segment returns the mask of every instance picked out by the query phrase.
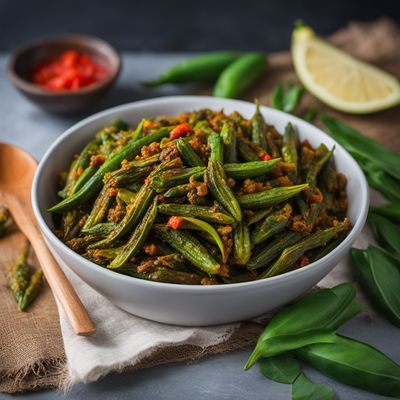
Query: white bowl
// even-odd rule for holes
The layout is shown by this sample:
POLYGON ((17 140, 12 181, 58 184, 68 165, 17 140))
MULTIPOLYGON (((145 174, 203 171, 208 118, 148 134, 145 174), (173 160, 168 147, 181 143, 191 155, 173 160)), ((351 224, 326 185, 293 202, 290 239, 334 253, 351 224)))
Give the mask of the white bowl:
POLYGON ((128 312, 144 318, 170 324, 193 326, 212 325, 250 319, 287 303, 311 288, 333 269, 340 259, 344 257, 362 230, 367 216, 369 197, 368 187, 363 173, 352 157, 337 143, 329 136, 316 127, 296 117, 274 109, 262 107, 261 111, 268 122, 282 132, 289 121, 296 125, 301 139, 308 139, 312 146, 317 146, 323 141, 330 149, 335 143, 336 147, 334 156, 337 169, 348 177, 347 191, 349 202, 348 216, 353 227, 349 234, 339 246, 323 258, 303 268, 274 277, 262 280, 227 285, 207 286, 193 286, 161 283, 142 280, 119 274, 101 267, 87 260, 71 250, 53 234, 52 216, 45 210, 57 201, 56 192, 58 173, 66 169, 73 155, 80 151, 99 129, 119 118, 133 125, 138 123, 142 117, 154 117, 160 115, 175 115, 181 112, 204 108, 216 110, 223 108, 227 113, 238 111, 246 118, 250 118, 254 112, 254 105, 247 102, 199 96, 178 96, 159 98, 136 102, 120 106, 101 112, 83 120, 66 131, 49 149, 41 160, 34 179, 32 191, 32 202, 35 215, 51 251, 59 262, 66 265, 92 287, 116 305, 128 312))

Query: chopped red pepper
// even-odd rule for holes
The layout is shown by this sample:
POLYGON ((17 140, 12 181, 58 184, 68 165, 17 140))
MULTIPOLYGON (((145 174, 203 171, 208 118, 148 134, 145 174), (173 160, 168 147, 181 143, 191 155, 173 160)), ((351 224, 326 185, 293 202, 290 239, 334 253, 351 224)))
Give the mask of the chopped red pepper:
POLYGON ((168 221, 167 225, 168 227, 177 230, 175 229, 180 229, 181 225, 182 226, 184 219, 178 216, 171 216, 168 221))
POLYGON ((308 266, 306 265, 310 264, 310 262, 309 258, 305 256, 301 256, 298 262, 299 266, 301 267, 308 266))
POLYGON ((264 161, 268 161, 272 159, 272 157, 268 154, 266 154, 263 158, 264 161))
POLYGON ((316 203, 321 203, 323 201, 323 197, 322 193, 318 192, 317 193, 313 193, 309 196, 308 201, 309 204, 316 203))
POLYGON ((174 140, 180 137, 184 136, 193 131, 193 129, 191 125, 187 123, 182 123, 175 127, 170 133, 170 140, 174 140))
POLYGON ((69 50, 62 53, 58 58, 39 63, 33 66, 32 82, 51 90, 77 90, 83 87, 104 79, 107 73, 107 69, 90 58, 90 57, 75 50, 69 50))
POLYGON ((93 166, 98 166, 102 165, 105 161, 105 157, 102 155, 96 155, 91 157, 91 162, 93 166))

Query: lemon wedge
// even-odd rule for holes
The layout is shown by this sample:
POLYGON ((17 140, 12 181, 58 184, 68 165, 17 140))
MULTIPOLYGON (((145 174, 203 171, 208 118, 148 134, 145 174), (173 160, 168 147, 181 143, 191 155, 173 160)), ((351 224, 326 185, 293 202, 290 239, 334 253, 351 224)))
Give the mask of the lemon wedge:
POLYGON ((293 30, 291 51, 295 69, 298 77, 307 90, 323 102, 335 109, 350 113, 361 114, 374 112, 388 108, 400 103, 400 84, 398 79, 378 68, 362 61, 335 47, 317 36, 309 26, 298 26, 293 30))

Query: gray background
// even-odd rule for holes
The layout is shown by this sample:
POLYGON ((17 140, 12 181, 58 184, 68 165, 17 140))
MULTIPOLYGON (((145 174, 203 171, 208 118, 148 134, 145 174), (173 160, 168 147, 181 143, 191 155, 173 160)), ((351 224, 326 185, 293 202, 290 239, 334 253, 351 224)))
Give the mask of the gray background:
MULTIPOLYGON (((251 349, 247 349, 206 359, 192 365, 179 364, 162 366, 132 373, 114 374, 98 382, 87 385, 77 385, 67 395, 54 391, 32 393, 15 396, 0 394, 0 400, 14 398, 33 400, 73 399, 80 400, 97 398, 106 399, 146 399, 185 400, 189 399, 232 400, 238 399, 261 400, 290 400, 290 387, 269 381, 260 374, 257 367, 245 373, 242 369, 251 349)), ((172 87, 163 88, 152 91, 143 91, 138 82, 154 77, 167 66, 185 57, 184 55, 146 54, 137 54, 125 53, 123 73, 117 84, 97 106, 81 115, 66 117, 47 114, 34 106, 13 89, 6 78, 6 55, 0 55, 0 140, 20 145, 39 159, 51 143, 55 139, 68 127, 83 117, 99 110, 115 105, 148 97, 172 94, 190 93, 193 88, 185 87, 179 89, 172 87)), ((377 347, 396 361, 400 362, 399 330, 381 319, 372 321, 366 315, 351 320, 341 329, 341 333, 367 342, 377 347)), ((335 390, 337 400, 376 400, 385 398, 340 384, 306 367, 305 372, 314 381, 320 383, 329 383, 335 390)))
POLYGON ((227 1, 213 0, 81 0, 0 0, 0 50, 10 50, 18 44, 37 36, 67 33, 84 33, 99 36, 111 42, 120 50, 128 50, 152 52, 190 52, 225 49, 274 51, 288 48, 291 30, 294 21, 300 18, 313 26, 319 32, 323 34, 331 33, 351 20, 371 20, 385 15, 400 21, 400 2, 396 0, 234 0, 227 1))

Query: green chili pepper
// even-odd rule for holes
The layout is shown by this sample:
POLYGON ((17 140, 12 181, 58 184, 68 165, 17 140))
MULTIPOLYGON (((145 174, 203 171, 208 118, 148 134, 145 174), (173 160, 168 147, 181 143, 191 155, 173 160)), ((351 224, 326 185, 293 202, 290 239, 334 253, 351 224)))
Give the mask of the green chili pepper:
POLYGON ((235 196, 227 184, 225 178, 225 174, 222 165, 218 161, 210 160, 205 175, 208 186, 213 195, 225 208, 234 218, 238 222, 240 222, 242 218, 242 214, 240 206, 235 196))
POLYGON ((284 352, 302 347, 308 344, 323 342, 331 342, 337 339, 332 332, 339 328, 343 323, 350 319, 361 311, 361 307, 356 298, 356 288, 355 284, 345 283, 337 286, 331 289, 324 289, 314 293, 309 294, 296 303, 285 308, 273 317, 259 338, 256 346, 248 360, 245 369, 249 369, 259 358, 273 356, 284 352))
POLYGON ((283 231, 289 224, 292 213, 292 208, 288 202, 280 209, 270 214, 261 222, 253 229, 251 236, 251 242, 255 245, 265 241, 272 236, 283 231))
POLYGON ((148 235, 157 215, 157 199, 154 199, 153 202, 149 208, 141 221, 137 226, 128 241, 121 249, 116 258, 109 264, 108 269, 115 269, 120 267, 139 252, 145 240, 148 235))
POLYGON ((400 327, 400 300, 399 296, 400 290, 400 260, 394 257, 388 253, 371 245, 367 250, 361 250, 352 248, 350 254, 351 264, 359 281, 371 300, 379 309, 395 326, 400 327))
POLYGON ((163 129, 158 132, 128 144, 119 150, 102 165, 92 177, 80 190, 70 197, 62 201, 49 209, 48 212, 61 212, 72 208, 85 202, 95 195, 102 186, 102 180, 105 174, 118 168, 124 159, 130 159, 137 155, 142 147, 156 141, 158 141, 169 134, 169 129, 163 129))
POLYGON ((255 100, 256 105, 256 109, 255 113, 252 118, 252 141, 261 147, 262 149, 267 151, 267 144, 266 140, 265 133, 266 124, 263 116, 260 111, 260 103, 258 99, 255 100))
POLYGON ((213 91, 214 96, 232 98, 239 97, 261 77, 265 71, 267 66, 266 57, 263 53, 248 53, 243 55, 226 67, 218 78, 213 91))
POLYGON ((367 344, 342 336, 336 335, 335 340, 331 343, 316 343, 297 350, 296 349, 295 355, 323 373, 339 381, 372 392, 389 396, 400 397, 400 366, 378 350, 367 344))
POLYGON ((245 194, 236 196, 241 207, 245 209, 258 209, 265 208, 269 206, 281 203, 296 195, 302 191, 309 188, 309 184, 300 184, 300 185, 280 187, 274 188, 257 193, 245 194))
POLYGON ((237 59, 239 55, 237 53, 228 51, 220 51, 222 52, 217 52, 200 55, 179 63, 162 73, 162 74, 158 80, 145 83, 145 86, 156 86, 169 83, 187 83, 201 81, 214 81, 226 67, 237 59))
POLYGON ((162 238, 172 247, 186 258, 190 262, 198 268, 210 275, 213 275, 218 273, 220 269, 220 264, 212 257, 204 246, 192 235, 186 231, 167 229, 161 229, 160 232, 162 238))

